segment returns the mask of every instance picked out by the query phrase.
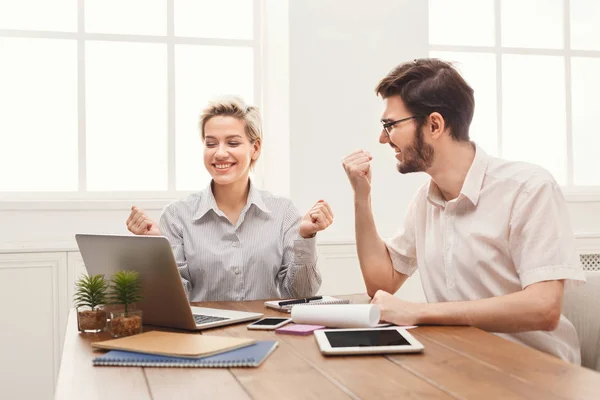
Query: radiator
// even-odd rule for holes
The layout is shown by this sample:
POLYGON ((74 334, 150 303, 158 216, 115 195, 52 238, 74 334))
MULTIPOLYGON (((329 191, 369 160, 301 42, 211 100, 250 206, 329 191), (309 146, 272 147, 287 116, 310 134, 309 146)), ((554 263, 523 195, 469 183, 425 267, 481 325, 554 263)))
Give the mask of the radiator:
POLYGON ((600 254, 595 253, 597 254, 581 254, 580 257, 581 263, 583 267, 584 270, 589 271, 600 271, 600 254))

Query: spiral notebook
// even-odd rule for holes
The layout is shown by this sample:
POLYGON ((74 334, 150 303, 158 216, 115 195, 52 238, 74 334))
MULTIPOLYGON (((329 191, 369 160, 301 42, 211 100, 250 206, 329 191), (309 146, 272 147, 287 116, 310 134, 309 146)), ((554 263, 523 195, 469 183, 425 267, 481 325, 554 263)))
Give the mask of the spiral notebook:
MULTIPOLYGON (((330 296, 322 296, 322 299, 314 301, 311 301, 307 303, 302 303, 302 305, 313 305, 334 304, 348 304, 351 302, 348 300, 341 299, 330 296)), ((279 302, 284 300, 275 300, 273 301, 267 301, 263 304, 268 308, 269 308, 290 313, 292 308, 295 305, 279 306, 279 302)))
POLYGON ((210 368, 229 367, 258 367, 276 348, 279 342, 275 341, 259 341, 254 344, 241 348, 233 350, 216 355, 200 358, 193 359, 180 357, 165 356, 116 350, 112 350, 103 355, 93 359, 93 366, 125 366, 148 367, 206 367, 210 368))

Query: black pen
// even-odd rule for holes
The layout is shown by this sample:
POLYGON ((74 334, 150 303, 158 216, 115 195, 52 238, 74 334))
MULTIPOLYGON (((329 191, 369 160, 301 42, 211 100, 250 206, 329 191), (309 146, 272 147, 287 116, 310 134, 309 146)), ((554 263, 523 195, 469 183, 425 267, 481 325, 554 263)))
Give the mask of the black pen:
POLYGON ((300 299, 294 300, 280 301, 277 305, 282 306, 290 305, 307 303, 314 300, 318 300, 322 299, 322 296, 313 296, 315 297, 311 297, 300 299))

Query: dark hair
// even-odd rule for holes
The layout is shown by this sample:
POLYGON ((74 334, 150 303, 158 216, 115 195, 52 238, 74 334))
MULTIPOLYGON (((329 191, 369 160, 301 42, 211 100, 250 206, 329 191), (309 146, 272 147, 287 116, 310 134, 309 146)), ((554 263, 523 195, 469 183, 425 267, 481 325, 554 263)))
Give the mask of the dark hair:
POLYGON ((441 114, 450 130, 453 139, 459 141, 469 141, 469 128, 474 114, 474 91, 466 82, 452 64, 438 59, 417 59, 413 61, 402 63, 389 72, 378 84, 375 91, 385 99, 392 96, 399 95, 409 111, 414 114, 427 116, 436 111, 441 114))

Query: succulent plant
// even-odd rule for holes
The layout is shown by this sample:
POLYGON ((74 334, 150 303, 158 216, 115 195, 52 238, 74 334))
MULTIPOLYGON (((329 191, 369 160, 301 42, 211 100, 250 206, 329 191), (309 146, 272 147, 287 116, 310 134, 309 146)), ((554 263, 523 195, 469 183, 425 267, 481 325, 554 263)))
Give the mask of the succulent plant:
POLYGON ((111 283, 109 293, 110 304, 120 304, 124 305, 124 310, 126 317, 128 314, 129 306, 143 299, 141 293, 142 289, 140 277, 138 272, 124 270, 126 271, 120 271, 114 274, 111 279, 111 283))
POLYGON ((76 307, 81 307, 85 306, 90 307, 91 310, 95 310, 98 306, 106 304, 107 297, 107 291, 109 287, 109 283, 102 274, 91 276, 84 274, 76 281, 76 291, 74 295, 74 299, 76 307))

